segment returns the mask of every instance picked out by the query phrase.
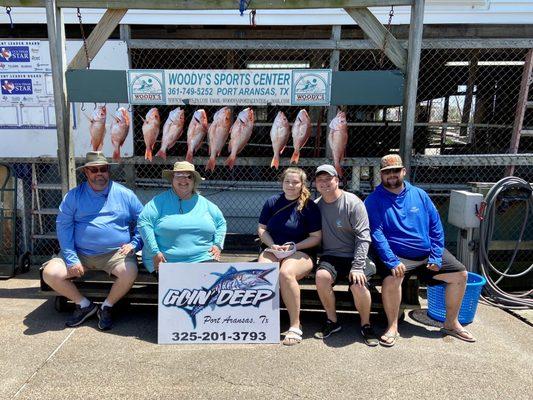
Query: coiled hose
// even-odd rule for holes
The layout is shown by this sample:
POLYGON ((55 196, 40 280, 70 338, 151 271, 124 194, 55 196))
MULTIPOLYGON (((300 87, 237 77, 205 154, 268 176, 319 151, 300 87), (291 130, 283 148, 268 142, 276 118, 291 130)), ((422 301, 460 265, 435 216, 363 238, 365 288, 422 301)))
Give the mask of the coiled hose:
POLYGON ((501 289, 498 285, 503 278, 517 278, 525 276, 533 270, 533 264, 521 272, 513 273, 508 273, 512 267, 520 246, 528 220, 529 215, 533 208, 533 191, 530 184, 521 178, 511 176, 502 179, 493 186, 489 191, 485 199, 486 206, 483 217, 480 223, 480 268, 482 275, 487 279, 487 284, 484 289, 483 299, 491 305, 506 309, 526 309, 533 308, 533 299, 532 297, 533 289, 527 290, 521 293, 508 293, 501 289), (494 267, 488 256, 488 248, 494 232, 495 225, 496 205, 498 196, 511 189, 516 190, 520 193, 519 199, 525 201, 526 205, 526 209, 519 237, 516 242, 515 248, 511 258, 506 268, 502 271, 494 267), (492 278, 497 276, 497 280, 492 278))

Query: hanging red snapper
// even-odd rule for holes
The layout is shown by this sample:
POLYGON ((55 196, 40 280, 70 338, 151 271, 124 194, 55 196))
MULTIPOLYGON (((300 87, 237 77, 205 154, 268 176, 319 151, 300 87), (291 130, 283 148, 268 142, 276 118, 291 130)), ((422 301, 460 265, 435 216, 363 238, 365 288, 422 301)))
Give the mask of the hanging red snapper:
POLYGON ((173 147, 181 136, 183 132, 184 128, 185 118, 185 114, 184 110, 178 107, 170 112, 168 117, 163 127, 162 140, 161 147, 156 156, 160 157, 166 160, 167 156, 167 150, 173 147))
POLYGON ((306 110, 300 110, 294 123, 292 127, 292 135, 294 151, 291 159, 291 163, 298 163, 300 154, 300 151, 304 146, 308 140, 311 134, 312 126, 310 118, 306 110))
POLYGON ((157 108, 154 107, 149 110, 144 121, 142 128, 144 140, 146 148, 145 153, 145 159, 152 161, 152 151, 158 137, 160 128, 160 116, 157 108))
POLYGON ((113 155, 113 160, 120 160, 120 149, 124 142, 129 132, 130 124, 130 117, 128 111, 122 107, 117 110, 113 116, 113 120, 111 124, 111 142, 114 148, 113 155))
POLYGON ((208 137, 210 157, 206 165, 206 169, 212 171, 214 170, 216 163, 216 157, 220 155, 222 149, 228 138, 232 122, 232 113, 230 107, 223 107, 214 114, 213 121, 208 130, 208 137))
POLYGON ((290 128, 288 120, 283 112, 279 111, 272 125, 270 135, 274 154, 271 163, 271 167, 278 169, 279 165, 280 155, 283 151, 288 141, 290 134, 290 128))
POLYGON ((92 151, 98 151, 102 149, 105 135, 106 131, 106 106, 98 106, 93 112, 91 118, 88 118, 90 122, 89 129, 91 139, 92 151))
POLYGON ((206 113, 204 109, 200 109, 195 111, 195 112, 188 127, 187 136, 187 145, 188 147, 186 156, 186 160, 192 163, 193 159, 193 155, 196 150, 200 147, 207 132, 208 128, 208 121, 206 113))
POLYGON ((345 112, 339 111, 334 119, 330 122, 329 127, 328 138, 327 136, 328 143, 331 149, 335 168, 339 176, 342 177, 343 173, 340 163, 345 156, 346 147, 348 139, 348 130, 346 116, 345 112))
POLYGON ((225 164, 232 169, 235 163, 236 158, 248 142, 251 136, 255 119, 253 110, 250 108, 246 108, 239 113, 237 118, 231 128, 230 135, 230 141, 228 147, 230 154, 225 164))

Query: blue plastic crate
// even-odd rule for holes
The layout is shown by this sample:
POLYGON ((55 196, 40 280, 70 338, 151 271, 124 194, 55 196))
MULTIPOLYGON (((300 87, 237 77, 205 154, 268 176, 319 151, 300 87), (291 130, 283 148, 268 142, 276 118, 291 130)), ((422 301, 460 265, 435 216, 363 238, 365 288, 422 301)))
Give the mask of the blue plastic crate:
MULTIPOLYGON (((482 276, 468 271, 468 277, 465 294, 463 299, 458 318, 461 324, 467 324, 473 321, 476 312, 480 294, 483 287, 486 283, 486 279, 482 276)), ((446 316, 445 299, 445 289, 446 285, 436 285, 432 286, 428 286, 427 290, 428 310, 427 314, 431 318, 441 322, 445 321, 446 316)))

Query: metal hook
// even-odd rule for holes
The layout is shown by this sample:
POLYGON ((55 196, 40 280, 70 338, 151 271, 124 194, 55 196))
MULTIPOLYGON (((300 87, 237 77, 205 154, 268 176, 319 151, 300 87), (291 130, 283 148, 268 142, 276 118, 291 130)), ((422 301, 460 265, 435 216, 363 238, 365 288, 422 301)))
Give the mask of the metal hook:
POLYGON ((96 110, 97 106, 97 104, 98 103, 94 102, 94 106, 93 110, 96 110))
POLYGON ((83 101, 80 107, 80 110, 83 111, 85 111, 85 104, 83 101))
POLYGON ((120 107, 120 103, 117 102, 116 112, 117 111, 118 111, 120 107))
POLYGON ((129 104, 128 105, 128 112, 132 113, 130 112, 132 112, 132 108, 130 107, 133 105, 129 104))

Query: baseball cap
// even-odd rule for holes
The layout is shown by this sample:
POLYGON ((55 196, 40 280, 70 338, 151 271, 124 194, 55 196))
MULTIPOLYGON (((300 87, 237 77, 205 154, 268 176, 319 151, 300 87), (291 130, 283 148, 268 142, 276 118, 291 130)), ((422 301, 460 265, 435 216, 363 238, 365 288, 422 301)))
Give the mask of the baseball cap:
POLYGON ((380 167, 380 171, 382 171, 392 169, 404 168, 403 163, 403 162, 400 156, 396 154, 390 154, 381 158, 380 167))
POLYGON ((338 176, 337 172, 333 166, 328 164, 323 164, 316 168, 315 175, 316 176, 322 172, 325 172, 332 176, 338 176))

